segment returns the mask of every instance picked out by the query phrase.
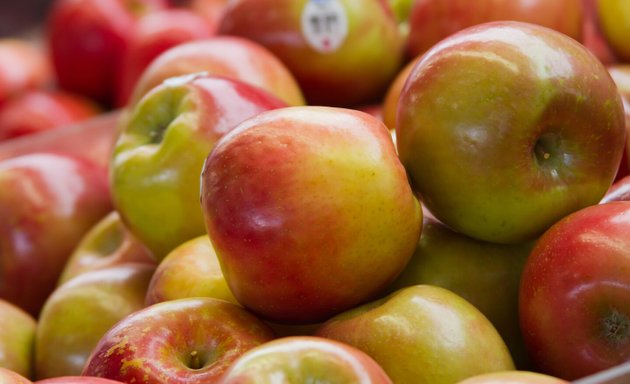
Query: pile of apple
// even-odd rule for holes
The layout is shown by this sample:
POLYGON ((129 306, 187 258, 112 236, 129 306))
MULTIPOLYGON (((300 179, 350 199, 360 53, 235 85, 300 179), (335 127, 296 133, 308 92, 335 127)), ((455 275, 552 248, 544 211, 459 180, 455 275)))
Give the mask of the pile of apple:
POLYGON ((16 37, 0 39, 0 150, 109 112, 117 115, 106 160, 95 163, 88 144, 79 141, 71 154, 54 147, 0 160, 0 381, 4 383, 376 383, 416 384, 567 383, 630 361, 630 184, 625 106, 630 98, 630 2, 622 0, 192 0, 54 0, 39 41, 16 37))

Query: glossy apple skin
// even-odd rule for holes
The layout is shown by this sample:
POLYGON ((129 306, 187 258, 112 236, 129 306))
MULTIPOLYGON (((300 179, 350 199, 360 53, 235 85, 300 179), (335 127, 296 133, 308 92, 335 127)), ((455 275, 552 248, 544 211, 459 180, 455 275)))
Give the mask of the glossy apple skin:
POLYGON ((322 52, 309 44, 304 31, 302 19, 304 9, 311 0, 239 0, 228 3, 221 22, 220 33, 245 37, 259 43, 267 48, 283 61, 295 76, 307 100, 309 105, 350 106, 372 102, 380 98, 401 64, 403 55, 403 40, 398 30, 398 24, 391 10, 385 0, 337 0, 333 1, 345 10, 347 25, 347 34, 336 49, 322 52))
POLYGON ((630 230, 630 202, 612 202, 585 208, 562 219, 542 235, 528 259, 522 276, 519 301, 520 324, 527 347, 538 371, 569 380, 573 380, 620 364, 630 359, 630 240, 627 235, 630 230))
POLYGON ((61 154, 39 152, 3 160, 0 164, 0 222, 0 297, 18 305, 37 318, 40 308, 55 286, 67 259, 77 243, 86 232, 112 209, 106 170, 102 167, 78 157, 61 154))
POLYGON ((326 337, 349 344, 367 353, 385 370, 393 382, 403 384, 439 384, 453 383, 476 374, 515 369, 508 349, 496 330, 484 315, 461 296, 441 287, 426 285, 416 285, 399 290, 383 298, 352 309, 328 320, 315 332, 316 336, 326 337))
POLYGON ((156 260, 144 245, 132 235, 123 223, 117 211, 112 211, 93 226, 81 239, 72 252, 64 267, 57 284, 60 285, 74 277, 89 271, 111 267, 127 263, 141 263, 157 266, 156 260))
POLYGON ((581 0, 477 0, 472 7, 468 0, 416 0, 411 9, 409 19, 409 35, 406 49, 409 57, 414 57, 424 53, 441 40, 459 31, 471 26, 489 22, 505 20, 514 20, 541 25, 558 31, 578 41, 582 41, 582 32, 584 15, 581 0))
POLYGON ((357 348, 329 339, 311 336, 296 336, 276 339, 252 349, 236 360, 221 380, 221 384, 268 384, 277 383, 278 376, 297 383, 320 383, 343 384, 347 383, 368 384, 391 384, 392 382, 380 366, 369 356, 357 348))
POLYGON ((283 323, 311 323, 318 322, 371 298, 382 291, 399 273, 411 257, 421 231, 421 209, 411 190, 387 129, 381 121, 366 113, 345 108, 304 106, 284 108, 260 114, 247 120, 225 136, 214 148, 205 163, 201 179, 201 202, 209 235, 217 253, 224 275, 233 294, 240 303, 267 320, 283 323))
POLYGON ((155 88, 134 107, 115 144, 110 167, 112 194, 115 206, 126 226, 141 242, 147 246, 157 260, 161 260, 179 244, 206 233, 203 215, 199 202, 200 176, 205 159, 219 138, 247 118, 268 110, 287 106, 282 101, 264 90, 236 80, 201 75, 177 78, 155 88))
POLYGON ((583 46, 565 35, 537 25, 507 21, 490 23, 469 28, 442 41, 421 58, 410 74, 399 99, 396 133, 400 157, 409 174, 412 186, 435 217, 459 232, 481 240, 500 243, 517 243, 533 240, 563 216, 600 200, 614 180, 624 149, 625 126, 623 105, 615 84, 605 67, 583 46))
POLYGON ((62 376, 77 376, 81 374, 83 367, 91 353, 103 335, 117 322, 132 313, 145 307, 144 300, 149 282, 156 267, 150 265, 137 263, 129 263, 84 273, 59 286, 46 301, 39 318, 35 342, 35 378, 40 379, 62 376))
POLYGON ((240 356, 247 351, 274 338, 274 334, 268 326, 242 308, 226 301, 210 298, 187 298, 155 304, 128 316, 108 331, 95 348, 83 371, 83 375, 104 377, 125 382, 184 384, 216 382, 229 366, 240 356))
POLYGON ((531 243, 508 245, 498 244, 480 241, 455 232, 435 219, 425 215, 420 240, 412 258, 398 278, 389 286, 388 293, 405 287, 421 284, 433 285, 448 289, 470 302, 488 318, 502 337, 509 349, 516 366, 520 369, 528 369, 532 367, 527 354, 519 325, 518 302, 520 277, 526 260, 532 247, 531 243))
POLYGON ((398 73, 394 79, 389 85, 382 103, 382 110, 383 120, 386 126, 391 130, 396 130, 396 117, 398 109, 398 102, 401 92, 410 73, 419 58, 409 61, 398 73))
POLYGON ((605 195, 600 202, 600 204, 606 203, 614 201, 630 201, 630 175, 628 175, 615 182, 608 191, 605 195))
POLYGON ((0 109, 0 141, 40 132, 62 128, 69 125, 78 123, 101 113, 102 109, 91 100, 80 95, 58 90, 31 90, 23 93, 6 102, 0 109))
POLYGON ((526 371, 503 371, 501 372, 496 372, 479 375, 469 378, 457 383, 458 384, 569 384, 569 382, 555 377, 536 372, 526 371))
POLYGON ((17 306, 5 300, 0 299, 0 367, 9 369, 27 378, 32 377, 32 359, 34 352, 33 344, 37 323, 35 318, 17 306))
POLYGON ((0 367, 0 382, 10 384, 33 384, 30 380, 18 373, 8 368, 0 367))
POLYGON ((620 61, 625 62, 630 61, 630 44, 627 37, 630 32, 630 3, 623 0, 599 0, 597 4, 597 13, 600 26, 604 37, 620 61))
POLYGON ((53 83, 53 71, 52 66, 45 51, 31 41, 23 39, 5 37, 0 40, 0 107, 9 99, 27 90, 40 89, 48 86, 53 83))
POLYGON ((61 377, 57 377, 39 380, 38 380, 33 383, 40 384, 118 384, 123 382, 113 380, 95 377, 81 376, 63 376, 61 377))
POLYGON ((160 263, 151 280, 146 297, 146 304, 149 305, 165 301, 191 297, 211 297, 224 300, 238 304, 230 290, 224 277, 215 251, 207 235, 205 234, 187 241, 173 249, 160 263))
POLYGON ((630 110, 630 65, 626 64, 618 63, 609 65, 608 64, 607 68, 618 89, 621 96, 624 108, 626 125, 626 133, 625 148, 616 177, 616 181, 626 176, 630 175, 630 143, 629 145, 630 137, 630 110))
POLYGON ((204 39, 214 35, 215 31, 203 17, 189 10, 181 9, 166 9, 143 15, 137 22, 131 35, 126 49, 122 55, 122 64, 119 76, 119 84, 116 90, 116 105, 122 107, 126 105, 136 83, 148 65, 159 55, 170 48, 189 41, 204 39))
POLYGON ((52 62, 57 83, 63 89, 84 95, 108 106, 112 105, 117 75, 120 70, 122 55, 126 47, 138 17, 143 14, 166 7, 166 0, 55 0, 47 17, 45 39, 52 62))
POLYGON ((255 42, 244 38, 233 36, 215 36, 210 38, 181 44, 166 50, 152 61, 138 80, 130 99, 130 105, 135 104, 144 95, 167 78, 200 72, 206 72, 211 75, 223 76, 236 79, 262 88, 273 94, 290 105, 303 105, 305 101, 300 88, 294 76, 283 62, 266 48, 255 42))

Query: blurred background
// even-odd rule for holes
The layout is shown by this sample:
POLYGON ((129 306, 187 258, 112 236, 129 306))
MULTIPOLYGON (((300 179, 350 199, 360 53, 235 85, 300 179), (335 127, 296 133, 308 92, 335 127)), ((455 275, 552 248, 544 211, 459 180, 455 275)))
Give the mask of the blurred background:
POLYGON ((12 0, 2 0, 0 3, 0 37, 14 36, 19 35, 29 35, 35 32, 41 25, 50 7, 52 0, 22 0, 18 1, 12 0))

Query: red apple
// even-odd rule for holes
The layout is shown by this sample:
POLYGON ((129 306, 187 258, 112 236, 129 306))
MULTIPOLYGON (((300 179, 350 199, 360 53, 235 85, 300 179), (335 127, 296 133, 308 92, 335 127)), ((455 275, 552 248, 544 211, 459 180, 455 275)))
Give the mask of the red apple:
POLYGON ((303 105, 304 101, 301 90, 293 75, 289 70, 276 56, 259 44, 247 39, 231 36, 216 36, 211 38, 182 44, 167 50, 153 60, 143 73, 137 83, 130 100, 131 105, 136 104, 145 94, 168 78, 195 73, 204 72, 208 74, 228 77, 237 79, 264 89, 275 95, 290 105, 303 105))
POLYGON ((222 273, 216 253, 207 235, 205 234, 187 241, 173 249, 160 263, 152 277, 146 296, 146 304, 149 305, 165 301, 193 297, 209 297, 226 300, 238 305, 238 303, 232 294, 222 273))
POLYGON ((396 130, 396 116, 398 108, 398 102, 402 90, 409 75, 415 64, 419 61, 419 57, 408 62, 398 73, 394 79, 389 85, 382 103, 382 110, 383 120, 386 126, 391 130, 396 130))
POLYGON ((98 384, 119 384, 123 382, 108 379, 95 377, 85 376, 62 376, 58 377, 45 379, 35 381, 34 384, 98 384))
POLYGON ((465 28, 488 22, 497 21, 512 20, 538 24, 558 31, 576 40, 581 41, 582 36, 584 12, 580 0, 476 0, 474 4, 467 0, 416 0, 411 9, 409 19, 409 35, 407 45, 407 53, 409 57, 415 57, 425 52, 441 40, 465 28))
POLYGON ((597 5, 597 12, 599 24, 603 35, 606 41, 620 61, 625 62, 630 61, 630 43, 627 38, 630 31, 630 3, 625 0, 598 0, 597 5))
MULTIPOLYGON (((17 306, 5 300, 0 299, 0 367, 9 369, 23 376, 28 378, 32 377, 32 361, 34 353, 34 345, 35 333, 37 325, 35 318, 17 306)), ((0 382, 4 383, 1 378, 2 376, 0 373, 0 382)))
POLYGON ((603 64, 608 65, 612 64, 618 61, 614 54, 603 33, 600 26, 597 7, 598 0, 582 0, 582 4, 584 11, 582 38, 581 41, 603 64))
POLYGON ((187 0, 185 2, 187 7, 196 13, 205 18, 213 30, 218 31, 221 20, 226 6, 229 0, 187 0))
POLYGON ((53 83, 53 71, 47 55, 44 49, 32 41, 24 39, 3 37, 5 38, 0 38, 0 107, 9 99, 27 90, 36 89, 41 89, 47 87, 53 83))
POLYGON ((630 65, 626 64, 612 64, 607 67, 609 73, 617 86, 622 98, 624 107, 626 126, 626 135, 625 148, 615 180, 618 180, 630 174, 630 147, 629 143, 630 139, 630 65))
POLYGON ((135 25, 137 19, 142 14, 166 7, 166 0, 54 0, 46 21, 45 38, 51 57, 57 81, 61 88, 89 97, 105 105, 112 105, 115 83, 121 64, 121 58, 135 25))
POLYGON ((12 370, 0 366, 0 382, 4 384, 32 384, 31 381, 20 374, 12 370))
POLYGON ((220 33, 241 36, 254 40, 267 48, 283 61, 295 76, 303 91, 309 104, 336 106, 349 106, 373 102, 381 98, 389 82, 394 76, 402 61, 403 41, 398 29, 398 24, 386 0, 237 0, 229 2, 222 19, 220 33))
POLYGON ((542 235, 527 260, 522 276, 520 292, 520 324, 527 347, 538 371, 569 380, 580 378, 620 364, 630 359, 630 237, 630 202, 623 201, 589 206, 560 220, 542 235))
POLYGON ((143 15, 138 21, 129 39, 129 43, 122 55, 122 65, 119 77, 119 82, 116 88, 116 105, 125 107, 136 83, 148 65, 159 55, 170 48, 189 41, 207 38, 213 35, 215 31, 203 17, 189 10, 181 9, 168 9, 143 15))
POLYGON ((485 316, 475 307, 460 296, 447 289, 429 285, 417 285, 401 289, 381 299, 354 308, 328 320, 315 332, 316 336, 327 337, 353 346, 365 352, 375 360, 396 384, 430 383, 435 384, 453 383, 478 374, 515 369, 507 347, 496 330, 485 316))
POLYGON ((91 352, 104 334, 117 322, 132 313, 145 307, 144 300, 149 282, 155 269, 152 265, 137 263, 128 263, 83 273, 56 288, 47 300, 39 316, 34 349, 35 378, 39 379, 63 376, 80 375, 91 352))
POLYGON ((273 332, 267 325, 240 307, 226 301, 209 298, 187 298, 155 304, 132 314, 121 320, 104 335, 94 350, 83 371, 83 375, 103 377, 130 383, 134 382, 180 384, 213 383, 217 381, 237 358, 247 351, 274 338, 273 332))
POLYGON ((217 253, 226 280, 238 302, 267 320, 290 323, 309 323, 318 322, 371 298, 378 294, 400 273, 415 249, 421 229, 421 208, 410 189, 404 169, 399 161, 388 130, 381 121, 366 113, 344 108, 306 106, 284 108, 262 113, 242 123, 218 142, 206 160, 201 178, 201 202, 209 235, 217 253))
POLYGON ((195 75, 169 79, 148 93, 130 112, 115 145, 110 168, 110 179, 114 204, 124 223, 135 236, 150 249, 156 259, 161 260, 178 245, 206 233, 202 210, 199 203, 200 176, 205 159, 217 141, 239 123, 247 118, 268 110, 287 106, 282 101, 262 89, 237 80, 203 75, 195 75))
POLYGON ((0 161, 0 222, 0 297, 18 305, 36 317, 45 300, 55 287, 60 274, 70 254, 80 239, 89 229, 112 209, 107 176, 105 169, 86 160, 66 154, 44 153, 33 153, 0 161))
POLYGON ((564 34, 535 24, 512 21, 486 23, 468 28, 443 40, 423 56, 412 69, 399 98, 396 127, 398 150, 415 190, 435 217, 460 233, 485 241, 501 243, 517 243, 533 240, 559 219, 581 208, 599 202, 614 180, 622 157, 626 135, 624 109, 616 86, 605 67, 582 45, 564 34))
POLYGON ((483 374, 472 377, 459 382, 456 384, 570 384, 567 381, 551 376, 536 372, 524 371, 502 371, 500 372, 496 372, 483 374))
POLYGON ((102 112, 100 107, 90 100, 80 95, 58 90, 33 90, 27 91, 7 102, 0 108, 0 141, 14 138, 19 136, 28 135, 49 130, 54 130, 84 121, 90 117, 94 117, 102 112))
POLYGON ((605 195, 600 202, 600 204, 606 203, 614 201, 630 201, 630 175, 628 175, 615 182, 608 191, 605 195))
POLYGON ((324 338, 311 336, 296 336, 281 338, 265 343, 248 351, 235 361, 220 380, 220 384, 253 384, 278 382, 281 377, 285 382, 304 383, 336 383, 391 384, 392 382, 380 366, 370 357, 362 351, 347 344, 324 338))

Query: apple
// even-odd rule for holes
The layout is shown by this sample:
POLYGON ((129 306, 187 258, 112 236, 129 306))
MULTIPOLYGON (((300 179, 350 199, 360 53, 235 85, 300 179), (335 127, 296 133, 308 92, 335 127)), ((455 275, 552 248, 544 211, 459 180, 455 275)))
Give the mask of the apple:
POLYGON ((152 253, 159 262, 177 246, 188 240, 206 233, 203 214, 199 202, 200 175, 204 161, 216 142, 243 120, 264 111, 285 106, 284 102, 262 89, 237 80, 197 74, 169 79, 149 92, 131 111, 114 146, 110 168, 112 195, 115 206, 126 226, 152 253))
POLYGON ((392 382, 380 366, 369 356, 355 347, 329 339, 310 336, 294 336, 281 338, 265 343, 246 352, 233 363, 220 381, 221 384, 254 384, 278 382, 313 383, 338 383, 391 384, 392 382))
POLYGON ((205 18, 211 27, 215 32, 218 31, 223 13, 229 0, 184 0, 187 8, 205 18))
POLYGON ((101 337, 117 322, 131 313, 144 308, 144 299, 150 279, 155 269, 154 266, 138 263, 128 263, 103 269, 86 272, 68 281, 55 289, 46 302, 39 316, 34 349, 35 378, 40 379, 64 376, 80 375, 85 363, 101 337))
POLYGON ((413 195, 404 170, 399 161, 388 130, 380 120, 364 112, 336 107, 301 106, 283 108, 262 113, 240 124, 217 143, 205 162, 201 177, 201 203, 208 233, 217 253, 225 279, 238 302, 266 320, 281 323, 315 323, 378 295, 402 270, 412 255, 420 235, 422 215, 420 206, 413 195))
POLYGON ((0 382, 4 384, 4 383, 9 384, 33 384, 30 380, 18 373, 10 369, 0 366, 0 382))
POLYGON ((53 84, 53 73, 52 66, 44 49, 32 41, 21 38, 8 37, 0 38, 0 107, 9 99, 27 90, 38 89, 42 89, 53 84))
POLYGON ((630 202, 622 201, 589 206, 562 218, 541 236, 527 260, 522 276, 519 302, 520 324, 527 347, 538 371, 569 380, 577 379, 623 363, 630 360, 630 240, 627 235, 630 230, 630 202))
POLYGON ((630 147, 628 142, 630 139, 630 115, 630 64, 610 64, 607 68, 612 78, 617 86, 622 98, 625 113, 626 129, 627 134, 626 135, 625 148, 615 180, 618 180, 630 174, 630 162, 629 157, 630 147))
POLYGON ((211 297, 224 300, 238 304, 231 292, 224 277, 215 251, 207 235, 206 233, 182 244, 171 251, 160 263, 152 277, 147 291, 146 300, 147 305, 170 300, 192 297, 211 297))
POLYGON ((0 109, 0 141, 45 131, 58 129, 87 120, 98 115, 102 112, 101 108, 91 100, 80 95, 58 90, 32 90, 26 91, 6 102, 0 109))
POLYGON ((104 217, 88 230, 77 244, 66 262, 58 282, 58 286, 76 276, 89 271, 115 266, 127 263, 142 263, 157 266, 156 260, 144 245, 133 236, 123 223, 117 211, 112 211, 104 217))
POLYGON ((608 65, 615 64, 618 60, 615 56, 602 31, 599 21, 597 6, 598 0, 582 0, 582 5, 584 10, 583 27, 581 43, 587 47, 603 64, 608 65))
POLYGON ((422 284, 433 285, 448 289, 470 302, 488 318, 505 341, 517 367, 521 369, 530 369, 531 365, 522 337, 519 323, 518 302, 520 277, 526 260, 532 247, 531 243, 507 245, 484 242, 455 232, 435 219, 425 215, 420 240, 412 258, 398 278, 389 287, 387 292, 394 292, 401 288, 422 284))
POLYGON ((409 21, 411 10, 413 5, 416 0, 388 0, 388 3, 391 8, 396 19, 399 25, 399 30, 401 35, 405 40, 408 36, 409 30, 409 21))
POLYGON ((531 23, 548 27, 566 35, 578 41, 582 41, 584 13, 581 0, 476 0, 473 5, 467 0, 416 0, 412 6, 409 17, 409 33, 406 49, 408 57, 415 57, 425 52, 440 41, 461 30, 472 26, 489 22, 511 20, 531 23))
POLYGON ((468 378, 456 384, 570 384, 567 381, 551 376, 536 372, 526 371, 504 371, 500 372, 495 372, 483 374, 468 378))
POLYGON ((300 88, 292 73, 275 55, 259 44, 247 39, 233 36, 216 36, 211 38, 184 43, 166 50, 150 63, 138 80, 130 98, 129 104, 134 105, 149 91, 168 78, 201 72, 209 74, 234 78, 264 89, 275 95, 290 105, 304 105, 304 99, 300 88))
POLYGON ((412 186, 435 217, 457 231, 473 238, 496 243, 517 243, 533 240, 563 216, 599 201, 613 182, 623 153, 626 134, 623 105, 615 84, 605 67, 582 45, 564 34, 538 25, 513 21, 486 23, 463 30, 442 41, 425 54, 413 68, 402 90, 398 104, 396 134, 400 157, 408 172, 412 186))
POLYGON ((38 380, 33 383, 35 384, 119 384, 123 382, 103 378, 84 376, 60 376, 62 377, 57 377, 38 380))
POLYGON ((386 126, 391 130, 396 130, 396 116, 398 108, 398 102, 402 90, 409 75, 415 64, 419 61, 419 56, 413 60, 409 61, 398 73, 394 79, 389 85, 382 102, 382 110, 383 120, 386 126))
POLYGON ((33 344, 37 323, 35 318, 17 306, 5 300, 0 299, 0 366, 13 371, 27 378, 32 377, 32 359, 34 352, 33 344))
POLYGON ((369 103, 379 99, 401 64, 403 56, 403 39, 398 30, 398 24, 386 0, 238 0, 229 2, 225 10, 220 27, 220 33, 245 37, 254 40, 267 48, 283 61, 295 76, 310 105, 348 106, 369 103))
POLYGON ((630 175, 628 175, 615 182, 607 192, 600 202, 602 204, 614 201, 630 201, 630 175))
POLYGON ((210 298, 186 298, 155 304, 138 311, 122 319, 103 336, 93 351, 83 371, 83 375, 102 377, 127 382, 167 383, 171 384, 188 383, 215 383, 237 358, 247 351, 274 338, 274 334, 266 324, 239 306, 222 300, 210 298))
POLYGON ((630 32, 630 3, 624 0, 599 0, 597 3, 597 14, 600 27, 603 35, 606 41, 620 61, 625 62, 630 61, 630 44, 626 38, 630 32))
POLYGON ((136 83, 146 68, 155 58, 168 49, 188 41, 204 39, 213 35, 215 31, 203 17, 190 10, 182 9, 167 9, 143 15, 138 21, 129 38, 129 42, 126 49, 122 54, 122 64, 119 76, 119 83, 116 88, 116 105, 122 107, 126 105, 136 83))
POLYGON ((514 369, 513 361, 503 340, 488 319, 475 307, 460 296, 444 288, 428 285, 417 285, 401 289, 385 297, 351 309, 328 320, 315 332, 316 336, 330 338, 353 346, 363 351, 373 358, 396 384, 417 383, 445 384, 452 383, 482 373, 514 369))
POLYGON ((37 318, 41 306, 55 287, 66 261, 79 240, 89 229, 112 209, 106 170, 102 167, 84 159, 67 154, 47 152, 37 152, 0 161, 0 213, 0 275, 0 297, 19 306, 37 318))
POLYGON ((57 84, 63 89, 84 95, 106 106, 110 106, 113 102, 116 80, 121 64, 121 59, 137 20, 143 14, 165 8, 167 4, 165 0, 54 0, 45 20, 44 37, 51 59, 57 84))

